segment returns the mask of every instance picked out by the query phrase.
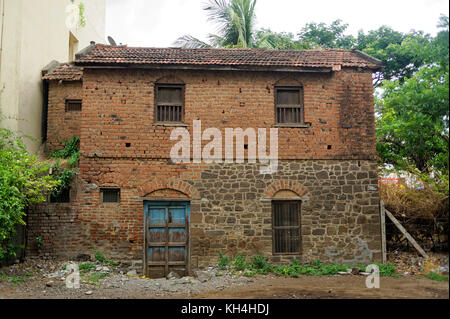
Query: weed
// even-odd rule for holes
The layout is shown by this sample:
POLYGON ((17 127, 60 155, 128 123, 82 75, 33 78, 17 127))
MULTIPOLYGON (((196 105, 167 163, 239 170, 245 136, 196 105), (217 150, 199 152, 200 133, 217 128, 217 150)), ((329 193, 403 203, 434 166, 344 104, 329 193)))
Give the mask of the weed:
POLYGON ((43 240, 42 236, 38 236, 37 238, 36 236, 36 242, 38 252, 40 250, 41 250, 43 242, 43 240))
POLYGON ((96 269, 96 266, 94 264, 90 263, 84 263, 79 265, 79 269, 81 273, 85 273, 96 269))
MULTIPOLYGON (((245 271, 243 276, 250 276, 258 274, 266 274, 271 272, 279 276, 294 277, 298 277, 301 275, 320 276, 324 275, 329 276, 335 275, 341 272, 347 272, 352 266, 345 264, 330 264, 324 265, 318 260, 311 261, 309 264, 301 264, 297 258, 294 258, 289 266, 284 265, 274 266, 270 265, 266 259, 261 255, 257 255, 252 258, 250 262, 247 262, 245 257, 241 254, 238 254, 232 262, 233 267, 229 269, 232 275, 238 271, 245 271)), ((384 264, 373 262, 380 268, 380 276, 400 277, 400 275, 395 273, 395 265, 391 263, 384 264)), ((219 257, 219 269, 223 269, 229 267, 229 259, 218 251, 219 257)), ((366 265, 354 265, 364 271, 366 269, 366 265)))
POLYGON ((15 285, 19 285, 20 283, 28 281, 26 277, 15 276, 15 275, 10 278, 9 277, 9 281, 15 285))
POLYGON ((246 269, 247 268, 247 264, 246 259, 241 253, 234 258, 233 263, 234 267, 239 271, 242 271, 246 269))
POLYGON ((253 271, 246 271, 243 275, 247 277, 255 277, 256 275, 257 274, 253 271))
POLYGON ((107 260, 107 263, 112 267, 113 267, 115 266, 119 263, 113 260, 107 260))
POLYGON ((96 284, 98 283, 100 279, 107 277, 110 274, 103 272, 99 273, 94 273, 90 274, 86 277, 86 281, 90 283, 96 284))
MULTIPOLYGON (((400 276, 395 273, 395 265, 390 262, 384 264, 376 262, 371 263, 374 264, 378 266, 379 268, 381 278, 382 277, 398 277, 400 276)), ((359 264, 355 265, 355 267, 357 267, 364 271, 366 270, 367 265, 359 264)))
POLYGON ((259 255, 254 256, 251 260, 251 264, 253 267, 251 268, 255 269, 260 273, 264 274, 271 271, 272 269, 272 267, 263 256, 259 254, 259 255))
POLYGON ((106 262, 107 259, 106 258, 104 254, 99 251, 98 251, 95 249, 93 249, 95 256, 95 260, 102 263, 106 262))
POLYGON ((93 249, 95 256, 95 260, 101 263, 106 263, 110 266, 112 267, 117 265, 118 264, 116 261, 107 259, 105 255, 106 254, 100 253, 102 252, 95 250, 97 249, 93 249))
POLYGON ((425 275, 425 276, 430 279, 432 280, 441 281, 449 281, 449 276, 447 275, 441 275, 434 272, 430 272, 425 275))
POLYGON ((228 257, 223 255, 220 251, 218 251, 219 259, 218 268, 221 269, 225 269, 229 267, 230 263, 230 261, 228 257))
POLYGON ((3 272, 0 272, 0 281, 8 280, 8 276, 3 272))
POLYGON ((75 154, 79 153, 79 147, 78 147, 80 140, 78 137, 73 137, 72 139, 67 142, 64 148, 64 149, 56 151, 50 155, 52 156, 50 157, 59 158, 63 158, 65 159, 71 157, 75 154))

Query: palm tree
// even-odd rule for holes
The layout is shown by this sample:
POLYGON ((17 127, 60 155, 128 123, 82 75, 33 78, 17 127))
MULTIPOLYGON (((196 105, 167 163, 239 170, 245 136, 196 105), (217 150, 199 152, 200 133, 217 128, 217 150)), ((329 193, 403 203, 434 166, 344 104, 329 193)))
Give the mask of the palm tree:
POLYGON ((218 34, 209 34, 210 43, 206 43, 190 35, 186 35, 177 39, 175 45, 180 47, 187 48, 223 47, 235 47, 246 48, 255 46, 254 39, 254 24, 256 19, 255 10, 256 0, 211 0, 202 8, 208 12, 208 20, 215 22, 218 26, 218 34))

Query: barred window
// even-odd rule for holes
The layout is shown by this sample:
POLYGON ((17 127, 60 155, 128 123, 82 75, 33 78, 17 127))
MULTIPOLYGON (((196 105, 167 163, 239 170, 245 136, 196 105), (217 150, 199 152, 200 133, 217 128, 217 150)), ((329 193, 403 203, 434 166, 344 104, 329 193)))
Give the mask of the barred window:
POLYGON ((157 122, 182 123, 184 120, 184 85, 157 84, 156 89, 155 118, 157 122))
POLYGON ((304 114, 303 91, 302 87, 275 87, 275 100, 276 122, 278 124, 304 124, 304 114))
POLYGON ((102 198, 102 202, 105 203, 119 203, 120 201, 120 189, 101 189, 102 198))
POLYGON ((82 109, 82 100, 74 99, 67 99, 66 102, 66 112, 80 112, 82 109))
POLYGON ((273 254, 293 254, 300 253, 300 215, 301 201, 273 201, 273 242, 273 254))

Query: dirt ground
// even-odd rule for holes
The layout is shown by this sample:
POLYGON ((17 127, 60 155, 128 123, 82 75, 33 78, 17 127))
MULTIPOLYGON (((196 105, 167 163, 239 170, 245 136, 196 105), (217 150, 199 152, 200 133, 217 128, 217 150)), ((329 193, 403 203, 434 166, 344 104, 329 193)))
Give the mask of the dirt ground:
POLYGON ((299 278, 290 278, 266 276, 266 278, 238 289, 233 288, 218 292, 208 292, 194 296, 194 298, 221 299, 296 299, 370 299, 374 298, 381 299, 385 298, 392 299, 415 298, 426 299, 449 299, 449 286, 448 282, 438 282, 416 276, 411 276, 399 278, 383 277, 380 280, 380 289, 369 289, 365 287, 365 277, 357 276, 320 277, 310 276, 303 276, 299 278))
MULTIPOLYGON (((51 278, 47 278, 48 270, 59 271, 64 268, 64 262, 54 263, 36 261, 32 263, 11 266, 0 270, 3 275, 0 279, 0 299, 176 299, 320 299, 359 299, 378 298, 401 299, 405 298, 436 299, 449 299, 449 281, 434 281, 419 275, 404 275, 399 278, 387 277, 380 277, 380 289, 368 289, 365 285, 366 277, 362 275, 310 276, 301 276, 297 278, 288 278, 271 275, 259 275, 255 277, 248 277, 231 274, 213 267, 198 273, 196 277, 188 277, 168 279, 147 279, 121 273, 118 269, 111 267, 107 270, 108 275, 94 283, 82 280, 80 289, 67 289, 64 275, 51 278), (10 278, 24 278, 21 282, 10 278)), ((106 270, 104 266, 97 264, 98 269, 106 270)))

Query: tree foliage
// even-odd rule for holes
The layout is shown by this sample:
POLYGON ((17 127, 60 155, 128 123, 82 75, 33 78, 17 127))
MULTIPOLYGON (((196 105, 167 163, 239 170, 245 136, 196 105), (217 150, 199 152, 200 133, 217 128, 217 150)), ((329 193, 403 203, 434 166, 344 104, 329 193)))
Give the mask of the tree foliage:
POLYGON ((416 54, 421 56, 423 62, 417 72, 400 80, 383 82, 382 92, 376 100, 377 122, 377 149, 381 162, 391 164, 396 168, 419 174, 422 178, 431 182, 431 176, 434 180, 433 184, 439 191, 448 192, 449 157, 449 75, 448 52, 448 17, 441 17, 440 26, 443 30, 425 46, 416 46, 416 54))
POLYGON ((217 34, 209 34, 210 43, 204 42, 190 35, 186 35, 178 39, 175 43, 175 45, 185 48, 225 47, 235 47, 246 48, 255 46, 254 37, 255 36, 254 25, 256 17, 255 10, 256 0, 211 0, 202 8, 207 12, 209 21, 213 21, 217 26, 217 34))
POLYGON ((54 180, 52 176, 48 175, 49 165, 38 161, 35 155, 28 154, 21 138, 16 136, 10 131, 0 127, 0 260, 14 256, 14 248, 12 241, 15 231, 17 225, 24 225, 24 217, 26 207, 32 204, 46 201, 46 195, 52 191, 58 186, 58 182, 54 180))

